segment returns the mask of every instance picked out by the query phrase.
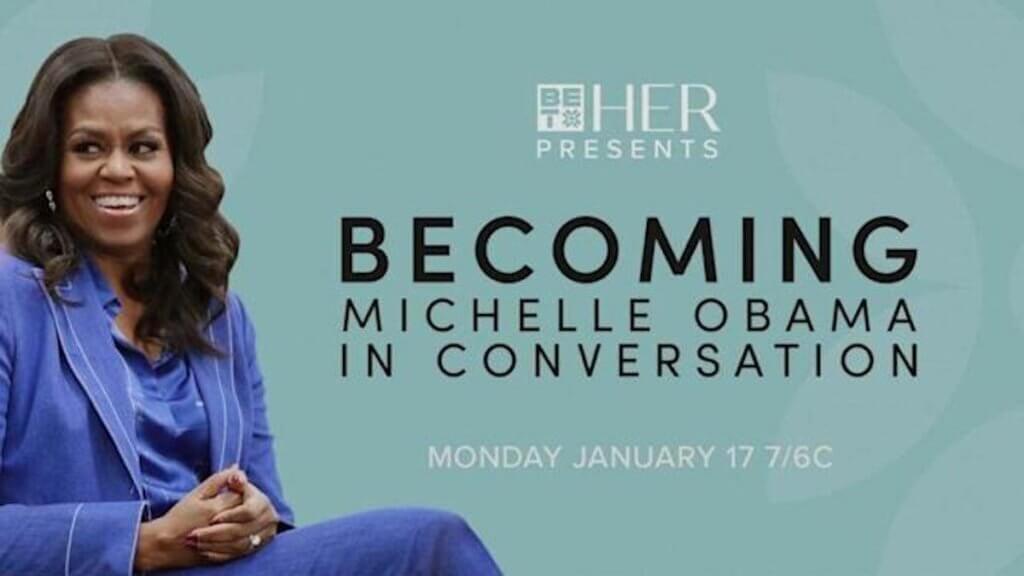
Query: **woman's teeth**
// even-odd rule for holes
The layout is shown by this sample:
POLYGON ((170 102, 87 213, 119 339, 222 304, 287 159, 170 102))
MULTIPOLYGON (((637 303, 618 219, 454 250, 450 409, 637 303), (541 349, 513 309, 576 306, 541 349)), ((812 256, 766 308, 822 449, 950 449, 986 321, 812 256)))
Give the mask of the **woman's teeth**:
POLYGON ((142 198, 138 196, 122 196, 109 195, 105 196, 98 196, 93 199, 96 204, 102 208, 109 209, 130 209, 135 207, 141 203, 142 198))

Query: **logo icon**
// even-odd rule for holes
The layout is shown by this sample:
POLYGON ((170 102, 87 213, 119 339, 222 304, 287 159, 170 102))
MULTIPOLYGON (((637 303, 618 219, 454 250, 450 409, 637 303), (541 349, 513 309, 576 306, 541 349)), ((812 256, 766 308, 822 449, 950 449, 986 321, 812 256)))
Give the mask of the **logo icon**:
POLYGON ((537 132, 583 132, 585 128, 585 103, 584 94, 585 86, 581 84, 537 84, 537 132))

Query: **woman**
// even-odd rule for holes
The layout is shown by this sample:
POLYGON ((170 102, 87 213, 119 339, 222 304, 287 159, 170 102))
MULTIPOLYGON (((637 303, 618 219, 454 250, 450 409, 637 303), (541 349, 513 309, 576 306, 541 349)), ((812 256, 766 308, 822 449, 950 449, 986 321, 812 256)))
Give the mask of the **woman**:
POLYGON ((3 153, 0 204, 8 254, 0 251, 0 574, 130 574, 134 571, 174 570, 178 574, 487 574, 499 571, 478 539, 458 516, 429 510, 377 511, 296 529, 277 476, 251 322, 239 299, 226 288, 239 245, 237 233, 218 211, 225 187, 203 155, 213 133, 195 86, 169 54, 141 36, 119 35, 107 39, 81 38, 62 45, 45 61, 32 84, 3 153))

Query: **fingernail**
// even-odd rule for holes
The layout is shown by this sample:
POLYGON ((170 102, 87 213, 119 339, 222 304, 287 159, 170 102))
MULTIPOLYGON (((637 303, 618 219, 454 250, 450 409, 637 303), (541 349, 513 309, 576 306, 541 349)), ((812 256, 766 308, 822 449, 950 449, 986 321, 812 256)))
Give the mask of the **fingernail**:
POLYGON ((185 542, 188 547, 195 548, 198 546, 198 537, 191 535, 185 538, 185 542))

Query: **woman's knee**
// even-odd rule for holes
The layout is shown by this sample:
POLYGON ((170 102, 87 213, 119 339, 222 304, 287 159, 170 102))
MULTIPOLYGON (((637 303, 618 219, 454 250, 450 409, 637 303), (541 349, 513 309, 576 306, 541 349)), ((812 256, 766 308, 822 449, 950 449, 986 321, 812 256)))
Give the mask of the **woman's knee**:
POLYGON ((447 535, 456 535, 472 531, 464 518, 456 513, 441 509, 423 508, 408 509, 411 517, 418 530, 447 535))
POLYGON ((356 524, 363 528, 371 526, 391 531, 398 527, 402 527, 411 532, 428 532, 457 533, 461 531, 469 530, 467 522, 458 514, 441 509, 414 507, 405 507, 401 508, 387 508, 368 510, 339 520, 356 524))
POLYGON ((487 574, 498 573, 496 566, 480 540, 464 518, 456 513, 433 508, 392 508, 373 510, 329 522, 332 543, 343 549, 349 549, 348 557, 352 560, 351 548, 361 550, 362 554, 354 554, 376 565, 386 565, 398 573, 423 574, 487 574), (403 565, 397 566, 390 563, 397 561, 403 565))
POLYGON ((500 573, 486 549, 466 520, 462 516, 448 511, 432 509, 419 509, 414 513, 418 525, 415 539, 422 547, 420 560, 431 567, 423 573, 438 574, 463 574, 484 575, 500 573))

